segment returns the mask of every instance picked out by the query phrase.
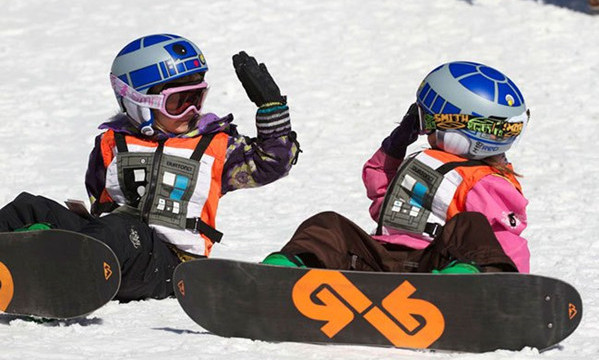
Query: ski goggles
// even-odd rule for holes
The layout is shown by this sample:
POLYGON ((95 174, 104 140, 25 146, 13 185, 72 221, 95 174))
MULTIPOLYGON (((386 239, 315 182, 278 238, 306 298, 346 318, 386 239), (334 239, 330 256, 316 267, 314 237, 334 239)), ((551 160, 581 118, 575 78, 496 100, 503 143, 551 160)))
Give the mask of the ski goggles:
POLYGON ((144 94, 137 91, 116 76, 112 74, 110 76, 113 89, 116 95, 126 98, 130 101, 139 106, 156 109, 166 116, 172 119, 180 119, 184 117, 191 111, 195 111, 195 113, 199 113, 204 100, 209 89, 207 83, 203 81, 199 83, 195 84, 179 86, 172 84, 173 87, 163 89, 159 94, 144 94))
POLYGON ((419 126, 420 134, 429 134, 437 130, 456 130, 463 129, 486 134, 495 138, 506 139, 519 136, 524 130, 529 119, 530 113, 528 110, 519 115, 505 119, 498 119, 472 115, 462 114, 429 114, 420 106, 418 106, 419 126))

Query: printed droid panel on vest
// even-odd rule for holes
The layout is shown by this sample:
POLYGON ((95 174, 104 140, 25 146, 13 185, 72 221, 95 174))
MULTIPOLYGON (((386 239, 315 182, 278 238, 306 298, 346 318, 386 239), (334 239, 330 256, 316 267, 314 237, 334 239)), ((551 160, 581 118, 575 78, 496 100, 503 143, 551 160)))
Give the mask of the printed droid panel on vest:
POLYGON ((433 238, 439 226, 444 224, 443 219, 437 219, 430 209, 433 209, 433 199, 444 178, 442 174, 424 164, 413 156, 402 165, 388 189, 379 221, 381 226, 405 231, 433 238))
POLYGON ((119 181, 123 186, 125 196, 129 205, 139 209, 150 209, 146 215, 148 223, 179 229, 186 229, 187 208, 195 188, 200 165, 198 161, 170 155, 162 154, 158 163, 153 163, 155 153, 118 153, 117 165, 119 169, 119 181), (153 173, 156 178, 151 180, 153 173), (146 202, 151 201, 151 206, 146 202))

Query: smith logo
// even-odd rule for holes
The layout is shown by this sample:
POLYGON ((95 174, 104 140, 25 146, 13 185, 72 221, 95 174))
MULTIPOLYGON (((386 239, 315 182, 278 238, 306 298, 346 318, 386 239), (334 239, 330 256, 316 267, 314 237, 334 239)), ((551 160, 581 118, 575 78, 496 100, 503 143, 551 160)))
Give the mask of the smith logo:
POLYGON ((293 303, 299 312, 308 318, 326 322, 321 328, 322 332, 330 338, 334 337, 343 329, 352 322, 356 313, 360 315, 366 320, 396 347, 427 348, 443 334, 445 327, 445 320, 439 309, 433 304, 425 300, 409 298, 417 290, 410 282, 405 281, 396 288, 382 300, 380 306, 376 305, 340 272, 327 270, 311 270, 295 283, 292 293, 293 303))
POLYGON ((0 261, 0 311, 5 311, 9 305, 13 297, 14 293, 14 285, 12 276, 10 270, 0 261))

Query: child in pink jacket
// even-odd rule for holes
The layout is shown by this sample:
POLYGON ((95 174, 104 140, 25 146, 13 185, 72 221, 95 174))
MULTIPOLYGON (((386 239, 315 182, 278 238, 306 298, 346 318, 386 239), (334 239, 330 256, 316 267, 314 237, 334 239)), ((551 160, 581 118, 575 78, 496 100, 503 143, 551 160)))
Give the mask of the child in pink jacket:
POLYGON ((417 101, 411 106, 398 127, 383 141, 382 145, 363 167, 363 178, 369 198, 373 201, 369 212, 378 225, 375 234, 367 233, 345 217, 333 212, 320 213, 303 222, 288 243, 278 252, 270 254, 263 262, 268 264, 368 271, 464 273, 509 271, 529 272, 529 253, 527 242, 521 235, 526 226, 526 200, 511 164, 507 160, 505 153, 521 135, 530 117, 523 97, 516 85, 501 72, 488 66, 472 62, 451 62, 437 67, 424 78, 417 92, 417 101), (420 135, 426 135, 431 148, 405 156, 408 148, 420 135))

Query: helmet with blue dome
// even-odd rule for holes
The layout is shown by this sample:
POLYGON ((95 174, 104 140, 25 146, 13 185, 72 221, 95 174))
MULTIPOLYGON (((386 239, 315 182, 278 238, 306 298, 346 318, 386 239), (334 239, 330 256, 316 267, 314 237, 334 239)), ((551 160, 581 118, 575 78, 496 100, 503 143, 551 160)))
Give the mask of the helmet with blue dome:
POLYGON ((525 129, 528 119, 528 112, 522 95, 515 83, 498 70, 479 63, 459 61, 444 64, 436 68, 425 77, 417 92, 417 102, 419 109, 422 132, 435 132, 437 147, 450 153, 472 159, 480 159, 506 152, 525 129))
POLYGON ((118 102, 122 110, 136 123, 144 134, 149 135, 153 133, 152 125, 154 120, 150 108, 157 108, 157 99, 146 95, 151 87, 169 82, 182 77, 198 73, 205 73, 208 69, 205 59, 201 51, 194 43, 183 37, 171 34, 156 34, 139 38, 126 45, 118 54, 114 60, 111 69, 111 82, 118 102))

